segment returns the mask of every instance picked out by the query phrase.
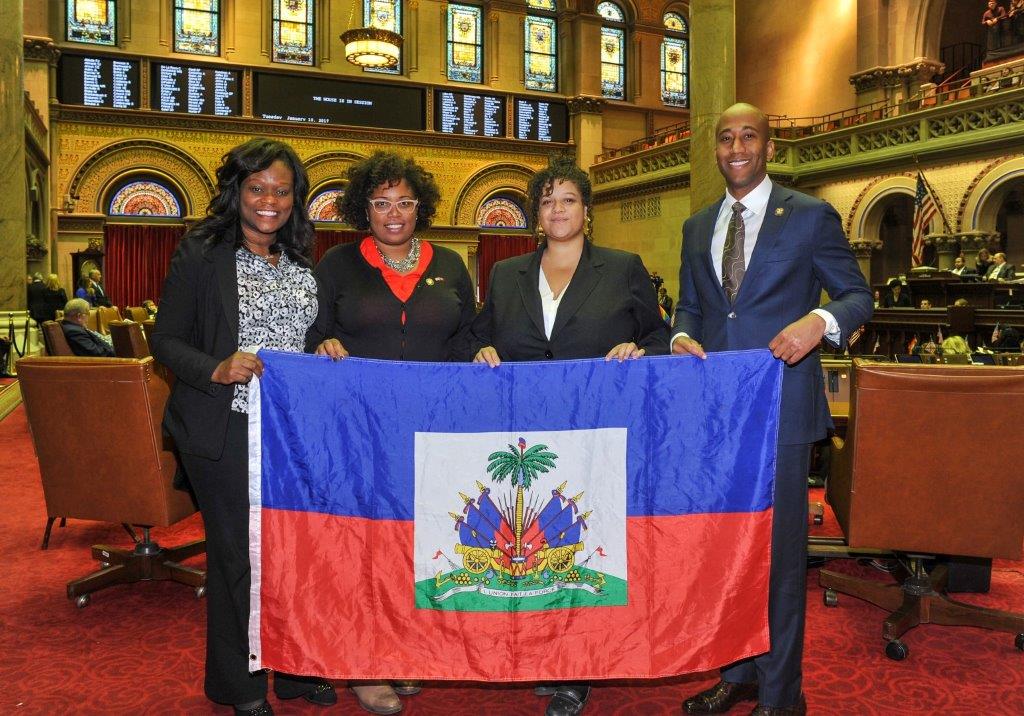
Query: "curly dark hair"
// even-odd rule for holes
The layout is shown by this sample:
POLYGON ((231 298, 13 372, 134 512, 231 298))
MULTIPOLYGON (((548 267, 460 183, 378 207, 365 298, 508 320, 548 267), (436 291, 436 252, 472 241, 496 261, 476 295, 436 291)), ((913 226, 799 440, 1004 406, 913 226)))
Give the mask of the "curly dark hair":
POLYGON ((276 161, 281 161, 289 167, 293 174, 293 205, 290 218, 278 232, 269 250, 273 253, 285 252, 291 260, 309 266, 314 233, 314 228, 306 209, 309 186, 305 168, 292 148, 283 142, 264 138, 255 138, 233 148, 223 156, 221 165, 216 171, 218 191, 207 208, 207 215, 188 232, 191 237, 198 237, 211 246, 226 241, 231 241, 237 249, 243 240, 239 216, 241 185, 251 174, 263 171, 276 161))
POLYGON ((432 174, 426 171, 411 158, 404 158, 393 152, 377 151, 368 158, 350 166, 347 173, 348 183, 343 195, 336 203, 339 213, 349 225, 358 230, 367 230, 369 226, 367 202, 374 191, 382 184, 393 186, 404 179, 411 188, 415 198, 419 200, 417 210, 416 231, 424 230, 430 226, 440 199, 440 192, 432 174))
POLYGON ((588 174, 577 166, 575 159, 571 156, 563 154, 550 158, 548 167, 538 171, 532 176, 528 184, 527 191, 531 221, 532 225, 536 226, 538 221, 538 215, 541 199, 552 192, 556 181, 568 181, 573 183, 580 192, 583 204, 589 212, 592 208, 592 187, 588 174))

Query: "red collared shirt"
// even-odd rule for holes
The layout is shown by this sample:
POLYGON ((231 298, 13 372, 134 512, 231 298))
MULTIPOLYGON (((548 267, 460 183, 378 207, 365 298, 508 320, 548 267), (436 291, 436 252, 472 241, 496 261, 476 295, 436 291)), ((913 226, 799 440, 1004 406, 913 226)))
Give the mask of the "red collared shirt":
MULTIPOLYGON (((371 236, 366 236, 360 244, 360 252, 368 264, 380 270, 385 282, 396 297, 404 303, 410 298, 423 274, 433 258, 433 248, 429 242, 420 240, 420 258, 417 267, 407 274, 400 274, 385 264, 371 236)), ((403 310, 401 320, 405 324, 405 313, 403 310)))

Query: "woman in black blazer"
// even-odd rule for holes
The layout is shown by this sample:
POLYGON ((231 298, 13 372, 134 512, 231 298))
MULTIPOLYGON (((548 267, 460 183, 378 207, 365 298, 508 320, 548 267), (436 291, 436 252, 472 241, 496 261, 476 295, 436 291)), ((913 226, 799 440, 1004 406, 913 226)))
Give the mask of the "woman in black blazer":
MULTIPOLYGON (((262 361, 254 354, 258 348, 303 351, 305 334, 316 316, 316 289, 307 258, 314 231, 305 211, 308 182, 302 164, 289 146, 276 141, 256 138, 229 151, 217 172, 218 192, 208 207, 208 215, 191 229, 179 245, 165 281, 158 318, 150 341, 154 357, 172 371, 176 379, 165 410, 164 426, 174 440, 204 519, 207 553, 207 642, 205 692, 212 701, 234 705, 236 714, 263 716, 273 713, 267 701, 267 674, 248 670, 248 637, 250 570, 248 555, 248 382, 262 373, 262 361)), ((323 680, 277 673, 273 687, 278 698, 299 698, 321 705, 332 705, 337 699, 332 686, 323 680)))
MULTIPOLYGON (((533 220, 546 238, 534 253, 501 261, 494 266, 484 307, 472 325, 471 346, 476 350, 474 361, 497 367, 502 360, 523 361, 592 358, 620 361, 668 351, 669 328, 661 317, 655 289, 642 262, 636 254, 595 246, 587 238, 592 195, 589 177, 569 159, 554 159, 549 167, 534 174, 528 189, 533 220)), ((538 695, 554 695, 546 711, 547 716, 574 716, 582 712, 591 690, 588 683, 537 687, 538 695)))

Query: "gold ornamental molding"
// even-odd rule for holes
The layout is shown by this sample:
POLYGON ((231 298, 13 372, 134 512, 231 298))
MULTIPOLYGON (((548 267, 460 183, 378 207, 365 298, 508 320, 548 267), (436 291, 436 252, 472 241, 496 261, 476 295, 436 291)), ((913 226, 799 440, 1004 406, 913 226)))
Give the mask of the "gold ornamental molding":
POLYGON ((940 74, 945 70, 945 65, 938 61, 922 57, 905 64, 890 66, 879 66, 850 75, 849 81, 859 93, 875 89, 897 87, 908 82, 928 82, 935 74, 940 74))
POLYGON ((486 166, 469 177, 458 194, 452 210, 452 223, 457 226, 476 226, 476 212, 482 202, 495 192, 503 190, 525 197, 528 182, 536 170, 532 167, 512 163, 504 162, 486 166))
POLYGON ((583 95, 579 95, 567 99, 568 110, 570 116, 574 116, 582 114, 602 115, 606 100, 602 97, 583 95))
POLYGON ((51 38, 34 36, 24 36, 23 41, 23 55, 25 60, 29 61, 43 61, 55 66, 61 54, 60 49, 56 46, 51 38))

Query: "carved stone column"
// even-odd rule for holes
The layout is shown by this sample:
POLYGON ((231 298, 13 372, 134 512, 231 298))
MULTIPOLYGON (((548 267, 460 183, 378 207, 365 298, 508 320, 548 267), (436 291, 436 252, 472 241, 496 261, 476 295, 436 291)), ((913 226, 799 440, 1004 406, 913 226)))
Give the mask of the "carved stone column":
POLYGON ((567 103, 572 127, 572 133, 575 138, 578 149, 577 161, 582 170, 587 171, 594 162, 595 157, 602 152, 603 143, 602 139, 603 131, 602 111, 606 101, 601 97, 580 95, 570 98, 567 103))
POLYGON ((938 268, 941 270, 952 270, 954 260, 960 249, 960 242, 958 236, 954 234, 930 234, 925 237, 926 243, 929 242, 935 246, 936 251, 938 268))
MULTIPOLYGON (((999 232, 993 232, 977 230, 960 232, 953 235, 959 242, 961 250, 969 257, 978 251, 982 248, 989 248, 994 244, 998 244, 1000 237, 999 232)), ((968 261, 969 266, 972 262, 968 261)))
POLYGON ((849 242, 856 258, 861 271, 866 280, 870 283, 871 278, 870 273, 870 268, 872 252, 882 249, 882 242, 860 239, 849 242))
POLYGON ((704 0, 690 4, 690 17, 692 27, 701 29, 691 37, 691 146, 690 204, 692 213, 720 198, 724 190, 724 181, 718 170, 715 158, 715 129, 719 114, 736 101, 736 0, 704 0))
POLYGON ((4 187, 0 194, 0 310, 8 311, 24 309, 26 303, 26 185, 24 96, 23 91, 23 2, 2 2, 0 6, 0 186, 4 187))

